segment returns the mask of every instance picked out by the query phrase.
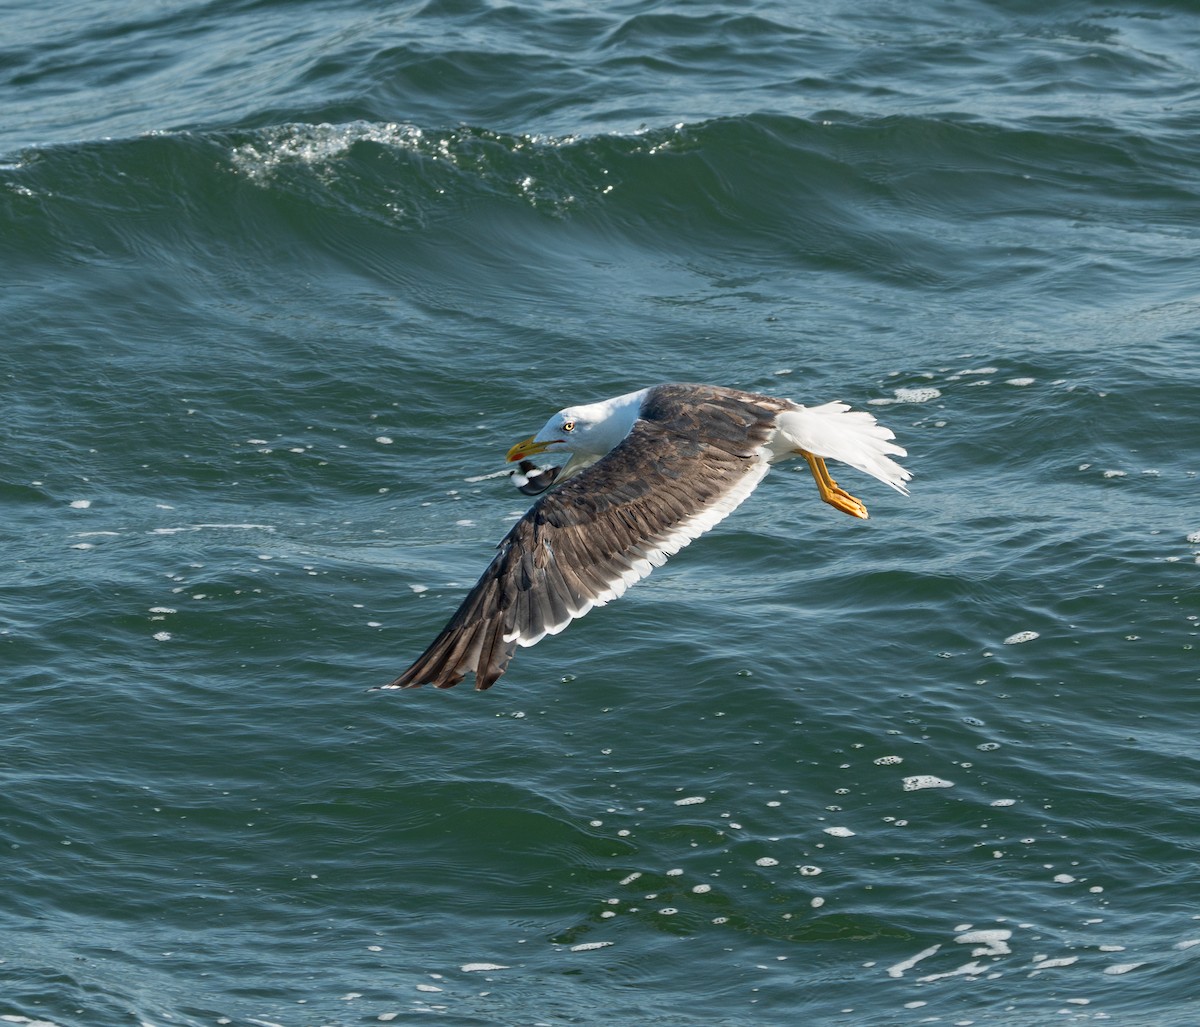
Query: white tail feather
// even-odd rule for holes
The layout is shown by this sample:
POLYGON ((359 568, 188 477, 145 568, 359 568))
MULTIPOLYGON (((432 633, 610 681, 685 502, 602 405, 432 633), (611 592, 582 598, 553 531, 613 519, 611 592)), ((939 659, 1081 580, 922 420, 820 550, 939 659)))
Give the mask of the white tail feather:
POLYGON ((906 449, 890 441, 896 437, 891 430, 879 424, 871 414, 853 410, 843 402, 831 402, 815 407, 798 406, 794 409, 781 412, 778 418, 780 432, 789 444, 822 458, 838 460, 874 477, 907 496, 908 490, 904 483, 911 479, 911 473, 889 457, 907 455, 906 449))

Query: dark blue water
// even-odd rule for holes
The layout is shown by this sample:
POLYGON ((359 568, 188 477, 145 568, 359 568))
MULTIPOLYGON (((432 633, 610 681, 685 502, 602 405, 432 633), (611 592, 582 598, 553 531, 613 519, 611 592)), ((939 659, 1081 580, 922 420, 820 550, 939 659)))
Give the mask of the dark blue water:
POLYGON ((9 4, 0 13, 0 381, 6 401, 0 461, 0 868, 0 1021, 23 1024, 546 1024, 1194 1024, 1200 1009, 1200 802, 1194 725, 1200 720, 1200 329, 1200 16, 1190 4, 706 4, 182 2, 9 4), (742 508, 626 596, 519 656, 495 689, 378 693, 437 633, 528 501, 492 471, 557 408, 680 379, 866 408, 898 434, 915 476, 908 499, 848 469, 834 472, 873 514, 857 523, 820 504, 807 471, 777 468, 742 508))

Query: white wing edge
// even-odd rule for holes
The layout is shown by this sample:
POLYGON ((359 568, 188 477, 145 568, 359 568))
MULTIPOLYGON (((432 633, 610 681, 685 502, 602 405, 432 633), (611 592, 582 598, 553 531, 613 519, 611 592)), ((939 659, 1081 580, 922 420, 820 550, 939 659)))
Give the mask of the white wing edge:
MULTIPOLYGON (((644 540, 626 555, 627 568, 610 582, 607 588, 576 608, 569 610, 568 618, 549 626, 537 636, 515 634, 518 645, 529 648, 546 636, 560 633, 573 620, 583 616, 594 607, 602 606, 624 594, 629 587, 649 575, 655 568, 664 565, 670 557, 722 521, 747 499, 768 471, 770 466, 765 451, 760 458, 734 486, 714 502, 658 535, 644 540)), ((513 635, 505 635, 505 641, 513 641, 513 635)))

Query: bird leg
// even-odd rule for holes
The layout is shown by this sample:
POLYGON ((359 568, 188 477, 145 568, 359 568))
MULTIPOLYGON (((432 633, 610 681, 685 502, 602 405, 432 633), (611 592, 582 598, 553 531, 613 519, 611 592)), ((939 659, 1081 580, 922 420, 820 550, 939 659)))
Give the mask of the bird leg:
POLYGON ((868 513, 864 504, 839 486, 832 478, 823 459, 802 449, 796 451, 804 457, 814 477, 822 500, 845 513, 861 519, 868 519, 868 513))

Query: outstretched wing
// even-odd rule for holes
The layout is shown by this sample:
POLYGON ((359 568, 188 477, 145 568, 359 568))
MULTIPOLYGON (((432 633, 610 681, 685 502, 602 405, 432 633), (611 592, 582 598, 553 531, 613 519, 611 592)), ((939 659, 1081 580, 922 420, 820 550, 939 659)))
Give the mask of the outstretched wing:
POLYGON ((498 553, 441 633, 411 667, 384 688, 405 688, 427 684, 451 688, 473 671, 478 689, 487 689, 504 673, 518 645, 529 646, 565 628, 574 619, 622 595, 627 588, 729 514, 753 491, 769 467, 763 445, 772 436, 777 407, 769 399, 722 389, 691 386, 661 386, 651 391, 630 434, 602 459, 538 500, 499 543, 498 553))

